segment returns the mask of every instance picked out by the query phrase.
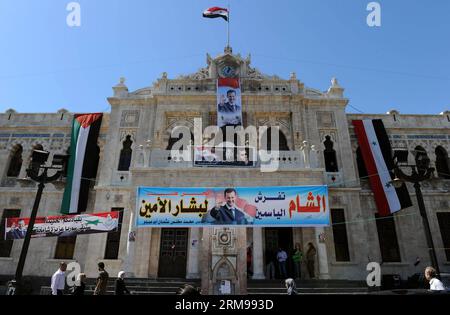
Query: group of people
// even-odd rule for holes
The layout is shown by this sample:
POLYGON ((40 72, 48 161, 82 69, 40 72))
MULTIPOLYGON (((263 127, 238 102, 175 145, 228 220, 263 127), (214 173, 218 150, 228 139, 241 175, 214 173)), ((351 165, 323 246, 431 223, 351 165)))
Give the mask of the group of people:
MULTIPOLYGON (((310 280, 315 278, 315 260, 317 251, 314 245, 310 242, 307 249, 305 257, 304 256, 303 251, 301 245, 297 243, 292 253, 291 257, 293 265, 294 273, 296 279, 301 279, 302 277, 301 267, 304 260, 306 257, 306 264, 310 280)), ((278 265, 278 269, 280 278, 285 279, 288 277, 287 266, 289 255, 283 248, 279 248, 276 254, 275 254, 269 250, 266 253, 266 275, 268 279, 275 279, 275 269, 278 265)))
MULTIPOLYGON (((53 275, 51 279, 51 285, 52 295, 64 295, 66 284, 66 277, 65 273, 67 268, 67 264, 65 262, 61 262, 59 268, 53 275)), ((103 262, 98 262, 98 269, 99 273, 96 280, 96 284, 93 295, 105 295, 107 292, 107 287, 109 279, 109 273, 105 270, 105 266, 103 262)), ((70 295, 84 295, 86 286, 86 276, 83 272, 77 275, 77 277, 74 286, 70 288, 70 295)), ((119 295, 132 294, 127 288, 124 281, 125 275, 125 271, 120 271, 115 282, 115 295, 119 295)))

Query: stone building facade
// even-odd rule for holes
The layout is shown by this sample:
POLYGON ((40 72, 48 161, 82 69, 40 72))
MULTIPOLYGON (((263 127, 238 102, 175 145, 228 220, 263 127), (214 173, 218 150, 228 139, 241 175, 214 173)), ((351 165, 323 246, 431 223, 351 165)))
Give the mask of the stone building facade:
MULTIPOLYGON (((355 119, 383 119, 394 148, 425 149, 433 164, 440 170, 433 179, 423 184, 423 193, 441 269, 450 271, 450 237, 450 180, 444 171, 450 164, 447 152, 450 148, 450 112, 434 115, 407 115, 392 111, 386 114, 345 114, 348 101, 344 96, 344 91, 335 78, 326 92, 307 87, 292 73, 288 79, 265 75, 251 65, 251 58, 233 54, 229 47, 224 53, 214 58, 207 56, 207 66, 194 74, 171 79, 165 73, 151 86, 130 93, 123 78, 113 89, 113 96, 108 98, 111 108, 110 113, 105 113, 98 141, 99 153, 99 168, 90 193, 88 212, 106 212, 116 208, 124 211, 119 234, 82 235, 69 242, 55 238, 35 239, 31 241, 24 275, 49 276, 55 271, 60 260, 77 261, 89 277, 96 276, 96 263, 103 260, 112 275, 123 269, 139 278, 174 278, 201 279, 204 292, 217 293, 217 281, 229 279, 236 293, 246 293, 246 249, 251 246, 253 255, 251 270, 253 279, 265 279, 266 250, 281 246, 291 250, 298 242, 304 249, 310 241, 317 247, 316 270, 317 278, 364 280, 367 275, 366 266, 370 261, 382 262, 382 272, 388 274, 394 273, 406 278, 430 263, 422 224, 413 189, 409 187, 414 206, 398 213, 385 224, 379 224, 373 194, 358 162, 358 144, 351 122, 355 119), (332 211, 333 226, 322 228, 193 228, 187 229, 135 228, 133 224, 136 205, 136 188, 140 186, 176 187, 271 186, 325 185, 329 185, 329 200, 332 211), (259 168, 194 168, 192 162, 171 160, 168 146, 174 126, 186 126, 194 133, 194 118, 201 118, 204 126, 216 124, 216 80, 224 66, 230 66, 241 76, 244 125, 279 127, 287 148, 280 152, 279 169, 272 173, 261 172, 259 168), (334 164, 329 167, 325 152, 331 153, 334 164), (136 232, 135 242, 129 240, 129 232, 136 232), (414 266, 416 258, 420 258, 420 265, 414 266), (177 249, 167 249, 175 242, 177 249)), ((22 114, 9 110, 0 115, 0 218, 18 212, 22 218, 30 215, 37 187, 32 181, 24 179, 32 150, 38 148, 57 154, 65 154, 70 144, 72 114, 63 109, 53 114, 22 114)), ((64 181, 46 185, 38 216, 56 215, 61 203, 64 181)), ((1 243, 4 249, 0 258, 0 275, 14 275, 23 241, 1 243)))

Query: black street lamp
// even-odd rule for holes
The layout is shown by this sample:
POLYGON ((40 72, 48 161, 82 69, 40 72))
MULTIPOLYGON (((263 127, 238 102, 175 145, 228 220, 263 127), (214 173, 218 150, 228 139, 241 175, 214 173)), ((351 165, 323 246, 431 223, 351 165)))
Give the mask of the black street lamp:
POLYGON ((68 157, 65 155, 54 155, 52 166, 45 166, 49 155, 49 152, 37 150, 33 150, 31 162, 29 167, 26 171, 29 178, 39 183, 37 193, 24 240, 22 247, 20 256, 16 271, 14 284, 16 288, 14 294, 21 294, 22 285, 21 284, 23 271, 29 246, 42 194, 46 183, 54 182, 60 178, 63 173, 68 157), (49 169, 57 171, 54 175, 50 176, 47 175, 49 169))
POLYGON ((431 262, 437 273, 439 276, 440 272, 429 223, 421 190, 420 182, 431 179, 435 169, 430 167, 430 160, 426 153, 427 152, 414 150, 413 153, 415 156, 415 165, 408 165, 407 162, 408 151, 406 150, 395 151, 394 158, 395 163, 394 172, 396 177, 391 183, 397 188, 402 186, 404 182, 408 182, 413 183, 416 195, 420 213, 423 223, 428 248, 431 262), (407 175, 402 171, 401 167, 406 167, 411 169, 411 174, 407 175))

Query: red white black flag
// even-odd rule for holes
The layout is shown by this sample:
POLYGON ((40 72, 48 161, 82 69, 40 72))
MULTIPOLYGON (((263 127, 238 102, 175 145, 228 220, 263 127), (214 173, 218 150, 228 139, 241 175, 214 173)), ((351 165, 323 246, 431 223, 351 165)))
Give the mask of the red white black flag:
POLYGON ((203 17, 208 18, 216 18, 220 17, 228 21, 229 13, 227 9, 218 7, 213 7, 204 11, 203 16, 203 17))
POLYGON ((353 123, 358 140, 363 160, 367 170, 370 184, 373 192, 378 210, 379 216, 387 216, 402 209, 412 206, 411 200, 407 188, 404 183, 401 188, 396 188, 390 183, 394 178, 393 170, 394 168, 391 145, 382 120, 354 120, 353 123))

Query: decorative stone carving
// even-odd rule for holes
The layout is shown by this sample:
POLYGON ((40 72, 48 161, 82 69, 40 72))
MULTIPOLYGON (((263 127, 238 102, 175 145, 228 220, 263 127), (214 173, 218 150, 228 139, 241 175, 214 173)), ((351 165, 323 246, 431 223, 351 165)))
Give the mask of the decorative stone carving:
POLYGON ((319 130, 319 136, 322 141, 322 143, 326 140, 326 136, 330 136, 331 137, 331 141, 333 141, 336 150, 336 145, 338 144, 337 137, 337 131, 335 130, 330 130, 322 129, 324 130, 319 130))
POLYGON ((140 111, 138 110, 124 110, 122 113, 122 115, 120 125, 122 127, 138 127, 140 116, 140 111))
POLYGON ((121 129, 120 132, 120 142, 121 142, 125 141, 127 136, 131 136, 131 141, 133 141, 133 146, 136 141, 136 130, 128 129, 121 129))
POLYGON ((204 80, 209 79, 210 75, 209 70, 209 68, 200 68, 196 73, 187 75, 181 75, 176 78, 179 80, 204 80))
POLYGON ((114 98, 115 97, 123 98, 128 96, 128 88, 125 84, 125 78, 121 77, 119 81, 121 81, 117 85, 113 87, 114 94, 114 98))
POLYGON ((265 77, 258 69, 249 67, 248 66, 247 75, 246 79, 250 79, 263 80, 265 77))
POLYGON ((343 94, 344 90, 339 84, 337 79, 332 77, 330 89, 329 87, 327 94, 327 95, 331 97, 335 97, 339 98, 343 97, 343 94))
POLYGON ((330 111, 318 112, 316 113, 317 119, 317 126, 320 128, 335 128, 336 126, 334 115, 334 113, 330 111))

